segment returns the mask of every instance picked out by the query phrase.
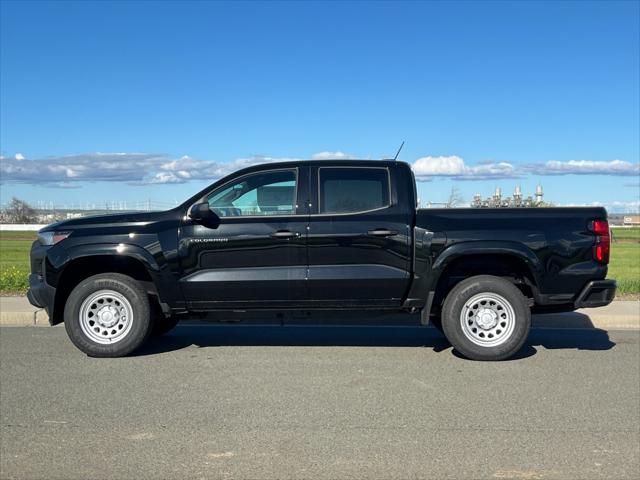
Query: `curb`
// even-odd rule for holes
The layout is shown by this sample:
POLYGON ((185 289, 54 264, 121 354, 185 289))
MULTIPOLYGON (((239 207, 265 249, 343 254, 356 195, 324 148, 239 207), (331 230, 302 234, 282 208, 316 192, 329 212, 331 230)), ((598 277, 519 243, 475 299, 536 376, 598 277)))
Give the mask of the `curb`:
POLYGON ((590 314, 583 310, 574 312, 540 315, 534 315, 532 319, 532 328, 592 329, 597 328, 605 330, 640 330, 640 305, 638 314, 619 313, 615 314, 607 314, 596 312, 590 314))
POLYGON ((22 311, 12 312, 0 311, 0 326, 49 326, 48 315, 44 309, 35 309, 31 311, 22 311))

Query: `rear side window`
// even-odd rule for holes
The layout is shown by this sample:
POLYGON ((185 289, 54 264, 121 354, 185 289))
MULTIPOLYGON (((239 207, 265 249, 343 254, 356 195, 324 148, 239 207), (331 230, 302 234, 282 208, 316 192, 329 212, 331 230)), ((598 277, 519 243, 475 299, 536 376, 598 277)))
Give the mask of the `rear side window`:
POLYGON ((389 175, 387 168, 354 168, 348 167, 340 168, 320 167, 319 172, 319 197, 320 213, 349 213, 367 211, 385 207, 390 205, 389 175))

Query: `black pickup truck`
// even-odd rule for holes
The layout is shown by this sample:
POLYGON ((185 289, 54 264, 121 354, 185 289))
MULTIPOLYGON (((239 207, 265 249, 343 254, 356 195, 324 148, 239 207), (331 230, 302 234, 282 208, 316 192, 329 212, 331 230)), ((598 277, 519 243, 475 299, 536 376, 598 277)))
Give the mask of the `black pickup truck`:
POLYGON ((170 211, 111 215, 73 219, 44 227, 32 247, 29 299, 36 306, 46 308, 51 324, 64 322, 71 341, 87 355, 103 357, 125 356, 137 348, 150 336, 169 332, 183 316, 227 312, 341 310, 368 311, 401 311, 414 314, 416 323, 436 325, 459 352, 471 359, 500 360, 515 354, 527 339, 532 312, 566 311, 609 304, 615 295, 616 281, 606 279, 610 240, 606 212, 603 208, 418 209, 415 180, 409 164, 392 161, 306 161, 265 164, 248 168, 221 179, 170 211))

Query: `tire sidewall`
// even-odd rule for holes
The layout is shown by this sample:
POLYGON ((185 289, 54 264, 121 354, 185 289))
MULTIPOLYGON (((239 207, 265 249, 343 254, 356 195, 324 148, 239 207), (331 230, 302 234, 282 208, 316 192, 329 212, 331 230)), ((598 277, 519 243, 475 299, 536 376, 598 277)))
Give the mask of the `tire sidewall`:
POLYGON ((511 282, 498 277, 485 275, 470 278, 461 282, 452 289, 445 301, 442 314, 442 324, 445 335, 456 350, 468 358, 476 360, 502 360, 510 357, 521 349, 528 336, 531 323, 531 313, 524 296, 511 282), (514 329, 510 337, 503 344, 491 347, 484 347, 474 343, 464 334, 460 320, 460 315, 465 304, 471 297, 481 293, 494 293, 501 296, 510 303, 514 311, 514 329))
POLYGON ((90 356, 101 357, 114 357, 127 355, 140 346, 146 339, 150 331, 150 310, 149 303, 146 293, 137 281, 121 274, 101 274, 90 277, 75 287, 67 299, 64 312, 64 318, 65 328, 71 340, 75 346, 90 356), (131 328, 124 338, 111 344, 100 344, 90 339, 82 330, 79 317, 81 306, 85 299, 97 291, 106 289, 117 292, 124 296, 130 303, 133 311, 133 318, 131 328))

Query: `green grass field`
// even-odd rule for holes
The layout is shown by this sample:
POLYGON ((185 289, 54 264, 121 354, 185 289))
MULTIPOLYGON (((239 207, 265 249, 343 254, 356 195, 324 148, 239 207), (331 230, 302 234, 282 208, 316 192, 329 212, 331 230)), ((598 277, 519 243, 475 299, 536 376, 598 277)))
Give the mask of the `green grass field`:
POLYGON ((30 272, 29 257, 29 253, 32 242, 36 239, 36 232, 3 232, 0 232, 0 293, 4 294, 13 293, 25 293, 28 287, 28 276, 30 272))
POLYGON ((618 294, 636 294, 640 293, 640 228, 617 228, 612 230, 612 236, 611 257, 608 276, 614 278, 618 281, 618 294))
POLYGON ((614 242, 619 241, 633 241, 640 242, 640 228, 633 227, 635 228, 612 228, 612 238, 614 242))
MULTIPOLYGON (((36 232, 0 232, 0 293, 5 294, 14 293, 18 294, 26 292, 28 285, 27 279, 29 272, 29 255, 30 245, 36 237, 36 232)), ((618 280, 618 294, 640 294, 640 227, 632 229, 615 229, 613 235, 615 240, 612 244, 611 259, 609 270, 609 277, 618 280)))

